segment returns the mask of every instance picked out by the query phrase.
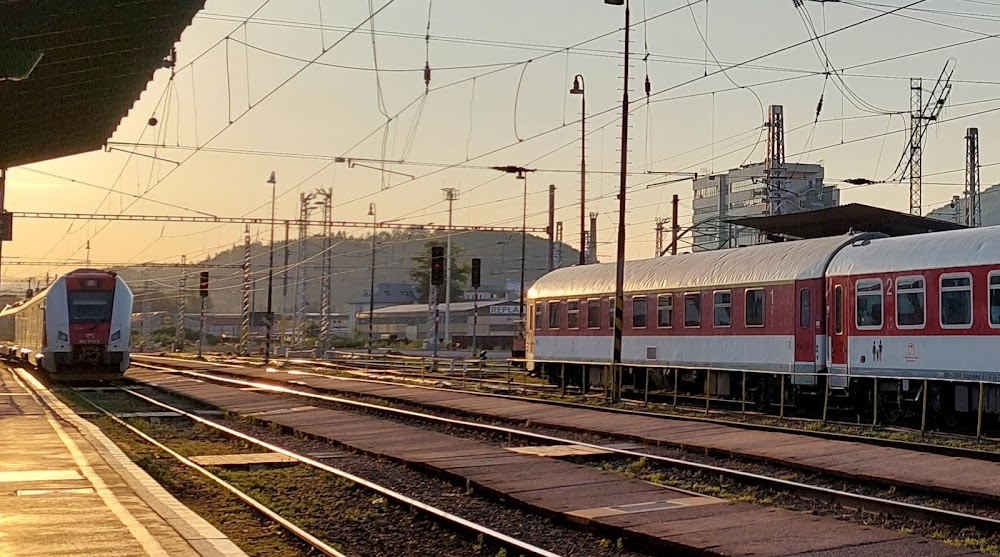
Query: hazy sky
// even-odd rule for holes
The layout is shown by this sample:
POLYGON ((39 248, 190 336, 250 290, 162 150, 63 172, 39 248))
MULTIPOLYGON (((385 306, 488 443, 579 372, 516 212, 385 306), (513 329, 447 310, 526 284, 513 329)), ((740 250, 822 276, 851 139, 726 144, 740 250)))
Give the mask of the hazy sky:
MULTIPOLYGON (((529 225, 544 226, 548 184, 555 184, 567 243, 578 243, 580 97, 567 94, 574 74, 585 75, 588 107, 588 211, 600 212, 600 258, 613 260, 617 201, 623 10, 596 0, 435 0, 394 0, 374 19, 375 39, 368 24, 347 35, 388 0, 287 0, 267 2, 246 25, 241 24, 263 1, 210 0, 178 43, 178 73, 163 68, 113 136, 116 148, 10 170, 6 208, 15 211, 154 214, 268 215, 270 171, 278 174, 278 217, 296 217, 298 193, 332 186, 336 219, 366 221, 369 201, 377 204, 379 220, 446 223, 441 187, 461 189, 454 216, 456 224, 520 225, 522 185, 512 177, 478 167, 517 164, 540 169, 529 177, 529 225), (385 167, 416 178, 331 162, 333 156, 407 161, 385 167), (422 78, 425 60, 433 71, 428 95, 422 78), (184 163, 177 165, 127 153, 133 151, 184 163), (145 124, 152 114, 160 120, 156 128, 145 124), (111 194, 83 183, 124 192, 111 194), (136 148, 134 142, 167 146, 136 148), (426 45, 429 6, 431 41, 426 45)), ((956 63, 951 94, 941 122, 930 129, 925 154, 924 212, 962 192, 966 127, 980 127, 983 184, 997 182, 1000 142, 994 141, 1000 108, 1000 73, 995 64, 1000 28, 1000 3, 982 0, 880 0, 876 2, 807 2, 800 10, 786 0, 633 0, 632 114, 630 128, 629 259, 652 256, 654 218, 669 215, 671 194, 680 194, 682 224, 690 223, 690 181, 646 189, 645 184, 665 179, 644 172, 720 170, 763 159, 764 144, 758 141, 767 104, 785 106, 788 161, 823 162, 829 182, 854 177, 885 179, 893 173, 907 140, 907 127, 909 107, 909 77, 921 76, 928 91, 949 59, 956 63), (821 40, 767 55, 810 38, 809 22, 820 35, 869 19, 883 11, 912 4, 910 8, 833 34, 821 40), (642 88, 647 69, 654 95, 647 101, 642 88), (823 74, 844 69, 848 99, 837 77, 823 74), (754 62, 720 73, 716 58, 723 67, 749 60, 754 62), (821 94, 824 101, 818 124, 813 121, 821 94)), ((242 226, 45 220, 20 220, 3 254, 5 261, 83 260, 89 238, 94 262, 194 261, 242 241, 242 226)), ((909 206, 906 184, 845 188, 841 202, 862 202, 900 210, 909 206)), ((54 267, 4 266, 6 280, 66 270, 54 267)), ((253 228, 254 238, 266 238, 266 228, 253 228)))

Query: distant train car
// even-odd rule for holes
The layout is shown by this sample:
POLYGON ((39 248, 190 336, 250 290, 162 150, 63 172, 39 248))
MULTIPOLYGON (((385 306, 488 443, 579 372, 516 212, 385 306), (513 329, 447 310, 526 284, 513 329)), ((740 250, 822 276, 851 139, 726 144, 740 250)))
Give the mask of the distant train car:
POLYGON ((53 378, 68 380, 104 380, 121 377, 130 365, 129 348, 133 295, 126 283, 113 272, 88 269, 79 269, 56 279, 51 285, 29 299, 8 306, 0 312, 0 351, 9 358, 28 362, 44 370, 53 378))
MULTIPOLYGON (((761 408, 777 403, 784 392, 786 406, 820 408, 827 393, 831 404, 871 413, 876 396, 879 408, 894 416, 918 415, 925 398, 932 410, 943 415, 975 412, 981 400, 984 412, 1000 416, 1000 238, 1000 226, 890 238, 867 233, 626 262, 622 354, 626 384, 642 385, 646 377, 691 393, 738 399, 744 394, 761 408)), ((590 386, 605 384, 612 354, 615 265, 583 265, 557 270, 539 279, 528 293, 527 361, 529 366, 555 379, 590 386)))

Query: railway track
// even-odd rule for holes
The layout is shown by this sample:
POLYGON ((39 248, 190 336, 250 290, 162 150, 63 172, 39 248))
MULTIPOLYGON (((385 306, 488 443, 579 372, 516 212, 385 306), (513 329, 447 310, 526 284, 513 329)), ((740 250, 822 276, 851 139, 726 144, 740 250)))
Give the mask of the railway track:
POLYGON ((963 528, 971 527, 983 532, 994 532, 1000 529, 1000 510, 994 510, 990 516, 935 506, 942 503, 921 504, 860 493, 863 488, 852 491, 787 479, 774 475, 750 472, 742 469, 657 454, 651 451, 620 448, 603 443, 593 443, 558 435, 540 433, 526 429, 474 422, 366 402, 257 381, 236 378, 207 371, 197 371, 142 364, 145 368, 167 373, 177 373, 208 381, 248 388, 277 395, 292 396, 384 415, 403 420, 414 420, 444 428, 454 428, 503 436, 531 443, 574 445, 593 449, 625 459, 636 460, 661 466, 689 471, 711 477, 721 477, 740 483, 759 486, 827 504, 920 521, 948 524, 963 528))
MULTIPOLYGON (((662 412, 609 406, 601 404, 603 396, 589 396, 590 403, 557 400, 547 397, 499 393, 468 389, 462 391, 479 396, 538 402, 570 408, 582 408, 616 414, 625 414, 655 417, 659 419, 722 425, 754 431, 779 432, 830 440, 853 442, 940 455, 1000 462, 1000 450, 989 450, 947 443, 964 442, 982 442, 974 438, 936 433, 933 437, 942 442, 924 442, 874 435, 867 435, 809 428, 809 424, 820 424, 818 420, 798 418, 783 418, 793 426, 785 426, 748 421, 746 417, 768 419, 775 418, 767 414, 751 413, 739 413, 735 419, 696 415, 704 412, 704 407, 676 407, 690 413, 662 412)), ((356 368, 343 363, 317 360, 291 359, 289 363, 349 374, 355 380, 387 382, 386 380, 360 367, 356 368)), ((433 375, 378 370, 381 374, 406 380, 423 379, 415 382, 422 388, 446 391, 454 390, 455 386, 443 387, 438 385, 442 379, 451 379, 461 387, 463 377, 437 373, 433 375)), ((507 382, 502 383, 508 387, 526 392, 532 391, 540 395, 552 395, 553 391, 533 389, 530 385, 507 382)), ((155 356, 150 359, 179 363, 193 363, 187 359, 155 356)), ((829 421, 825 423, 829 425, 857 428, 857 424, 829 421)), ((901 428, 892 430, 881 430, 889 433, 899 432, 914 435, 920 432, 901 428)), ((223 367, 244 367, 230 361, 212 363, 223 367)), ((474 376, 463 382, 467 384, 476 384, 474 376)), ((663 410, 675 410, 672 406, 663 410)))
MULTIPOLYGON (((387 487, 334 467, 311 457, 205 418, 171 404, 123 386, 121 392, 171 413, 181 416, 233 439, 249 444, 257 448, 282 455, 300 464, 362 487, 373 494, 432 518, 441 524, 453 530, 460 530, 493 542, 496 546, 504 548, 511 554, 540 557, 560 557, 558 554, 497 531, 487 526, 461 517, 387 487)), ((124 420, 77 390, 74 394, 101 414, 184 465, 204 476, 277 524, 323 555, 334 557, 345 557, 344 553, 270 508, 264 503, 187 457, 170 448, 164 443, 124 420)))

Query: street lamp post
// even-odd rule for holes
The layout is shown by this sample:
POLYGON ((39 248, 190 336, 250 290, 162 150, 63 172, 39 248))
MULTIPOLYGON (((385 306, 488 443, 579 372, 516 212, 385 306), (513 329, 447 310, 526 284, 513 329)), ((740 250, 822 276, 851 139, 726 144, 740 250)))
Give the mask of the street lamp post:
POLYGON ((621 373, 624 299, 624 274, 626 231, 625 225, 626 211, 627 164, 628 144, 629 88, 630 17, 629 0, 605 0, 605 4, 625 6, 624 78, 623 83, 622 120, 619 201, 619 215, 617 241, 615 296, 615 321, 613 345, 612 378, 612 400, 617 401, 620 395, 618 391, 618 383, 621 373))
POLYGON ((275 172, 272 171, 267 183, 272 185, 271 214, 270 240, 269 247, 269 258, 267 292, 266 323, 266 334, 264 363, 265 367, 269 361, 271 353, 271 338, 273 323, 272 305, 273 287, 274 244, 274 225, 275 209, 276 187, 276 179, 275 172))
POLYGON ((369 310, 368 323, 368 335, 369 339, 368 346, 368 354, 372 354, 374 339, 373 332, 374 310, 375 280, 376 252, 377 221, 376 212, 376 205, 370 202, 368 214, 373 218, 373 223, 371 247, 371 262, 370 285, 369 310))
POLYGON ((579 264, 583 265, 587 263, 586 246, 587 242, 586 223, 586 147, 585 143, 586 139, 586 108, 585 85, 583 75, 579 74, 574 77, 573 85, 569 94, 577 94, 581 96, 581 150, 580 175, 581 181, 580 196, 580 243, 579 264))
MULTIPOLYGON (((524 315, 525 311, 524 296, 526 252, 526 234, 527 196, 527 174, 536 170, 517 166, 498 166, 491 169, 503 172, 516 174, 517 179, 523 180, 522 222, 521 249, 521 262, 519 292, 519 317, 522 329, 524 329, 524 315)), ((527 331, 522 330, 522 335, 527 331)))

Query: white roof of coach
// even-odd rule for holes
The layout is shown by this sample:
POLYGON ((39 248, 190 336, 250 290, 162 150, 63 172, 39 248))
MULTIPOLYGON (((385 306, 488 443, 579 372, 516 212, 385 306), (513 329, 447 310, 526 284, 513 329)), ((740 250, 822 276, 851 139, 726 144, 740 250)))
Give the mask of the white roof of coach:
MULTIPOLYGON (((831 256, 844 245, 872 235, 839 236, 696 253, 626 262, 624 291, 629 292, 658 291, 786 282, 821 277, 831 256)), ((614 293, 616 264, 610 263, 569 267, 552 271, 536 281, 529 291, 528 298, 549 298, 576 297, 614 293)))
POLYGON ((830 266, 828 275, 838 276, 960 267, 995 264, 1000 265, 1000 226, 947 231, 873 240, 870 244, 847 247, 837 254, 830 266))

